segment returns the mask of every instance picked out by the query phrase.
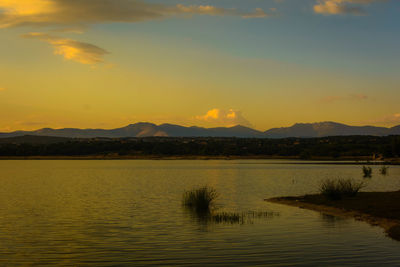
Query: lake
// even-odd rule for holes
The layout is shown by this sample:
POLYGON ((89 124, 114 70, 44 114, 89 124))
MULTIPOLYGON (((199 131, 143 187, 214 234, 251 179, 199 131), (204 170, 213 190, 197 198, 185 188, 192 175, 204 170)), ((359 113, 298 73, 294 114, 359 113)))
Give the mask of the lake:
MULTIPOLYGON (((265 160, 154 160, 70 160, 0 161, 0 265, 36 265, 93 265, 98 266, 121 265, 248 265, 291 266, 322 265, 387 266, 400 265, 400 243, 385 236, 383 229, 353 219, 328 216, 317 212, 265 202, 265 198, 318 192, 318 185, 324 178, 348 178, 362 180, 361 165, 297 164, 301 161, 265 160), (204 185, 213 186, 220 195, 217 202, 219 210, 237 212, 273 212, 272 216, 255 218, 243 224, 213 223, 199 220, 181 206, 183 191, 204 185)), ((373 177, 367 181, 364 191, 392 191, 400 189, 400 166, 390 166, 388 176, 381 176, 378 171, 379 166, 373 166, 373 177)))

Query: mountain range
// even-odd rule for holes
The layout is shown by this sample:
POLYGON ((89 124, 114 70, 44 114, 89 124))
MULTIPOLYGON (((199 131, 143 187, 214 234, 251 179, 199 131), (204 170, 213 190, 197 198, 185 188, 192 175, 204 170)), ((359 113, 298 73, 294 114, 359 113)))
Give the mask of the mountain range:
POLYGON ((240 125, 229 127, 206 128, 193 126, 189 127, 171 124, 164 124, 158 125, 146 122, 138 122, 140 123, 131 124, 125 127, 113 129, 85 129, 69 128, 57 129, 47 128, 31 131, 18 131, 6 133, 0 133, 0 138, 24 136, 28 135, 39 136, 64 137, 73 138, 90 138, 101 137, 112 138, 135 137, 148 137, 152 136, 175 137, 229 137, 252 138, 278 138, 297 137, 306 138, 330 136, 369 135, 375 136, 400 135, 400 125, 391 128, 370 126, 351 126, 339 123, 331 122, 307 123, 297 123, 290 127, 274 128, 268 130, 264 132, 240 125))

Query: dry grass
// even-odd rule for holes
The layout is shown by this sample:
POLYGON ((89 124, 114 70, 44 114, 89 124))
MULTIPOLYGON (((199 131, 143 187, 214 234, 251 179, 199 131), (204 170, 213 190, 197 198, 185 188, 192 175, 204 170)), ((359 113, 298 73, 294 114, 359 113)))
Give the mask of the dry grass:
POLYGON ((193 189, 184 193, 183 198, 183 205, 194 210, 198 212, 209 212, 214 204, 216 199, 218 195, 215 189, 211 187, 205 186, 202 187, 197 189, 193 189))
POLYGON ((214 188, 207 186, 202 187, 184 192, 182 202, 183 206, 189 210, 191 215, 199 221, 203 223, 219 223, 238 224, 251 223, 252 219, 261 218, 269 218, 278 215, 278 213, 272 212, 254 211, 244 212, 238 213, 240 212, 217 211, 215 207, 215 201, 219 195, 214 188))
POLYGON ((371 167, 363 166, 362 170, 363 172, 363 176, 364 178, 368 178, 372 177, 372 169, 371 167))
POLYGON ((320 186, 320 193, 329 199, 334 200, 340 199, 345 196, 349 197, 353 197, 354 196, 358 193, 360 189, 364 187, 364 183, 362 182, 357 182, 351 179, 341 179, 335 180, 327 179, 322 182, 320 186))
POLYGON ((390 168, 386 166, 382 166, 379 170, 382 175, 387 175, 388 173, 388 168, 390 168))

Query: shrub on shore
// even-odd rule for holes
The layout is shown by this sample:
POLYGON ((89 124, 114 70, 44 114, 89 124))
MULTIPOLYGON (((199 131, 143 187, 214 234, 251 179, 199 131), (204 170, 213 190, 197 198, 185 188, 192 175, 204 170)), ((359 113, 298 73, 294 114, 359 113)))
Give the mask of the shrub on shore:
POLYGON ((324 181, 323 181, 320 186, 320 193, 329 199, 333 200, 337 200, 342 198, 346 196, 351 197, 356 195, 363 186, 364 188, 364 183, 362 182, 357 182, 351 179, 342 179, 334 180, 328 179, 324 181))
POLYGON ((205 186, 197 189, 193 189, 184 193, 183 198, 183 205, 194 210, 198 212, 209 212, 211 209, 218 195, 215 189, 211 187, 205 186))
POLYGON ((363 176, 364 178, 368 178, 372 177, 372 169, 371 167, 363 166, 362 170, 363 172, 363 176))

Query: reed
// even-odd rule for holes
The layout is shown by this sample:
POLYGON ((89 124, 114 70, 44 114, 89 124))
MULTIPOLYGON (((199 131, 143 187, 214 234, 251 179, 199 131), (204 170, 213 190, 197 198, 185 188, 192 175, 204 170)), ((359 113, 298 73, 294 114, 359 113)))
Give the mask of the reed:
POLYGON ((357 182, 351 179, 341 179, 335 180, 327 179, 322 182, 320 186, 320 193, 329 199, 333 200, 337 200, 342 198, 343 197, 347 196, 349 197, 353 197, 358 193, 360 189, 364 187, 364 182, 357 182))
POLYGON ((216 199, 218 195, 215 189, 211 187, 205 186, 202 187, 197 189, 193 189, 189 191, 186 191, 183 196, 183 205, 198 212, 209 212, 214 204, 216 199))
POLYGON ((369 178, 372 177, 372 169, 371 167, 363 166, 362 169, 363 173, 363 177, 365 178, 369 178))
POLYGON ((382 166, 379 170, 382 175, 387 175, 388 173, 388 168, 390 168, 386 166, 382 166))
POLYGON ((212 214, 211 216, 211 220, 216 223, 229 223, 234 224, 238 223, 243 224, 245 221, 246 216, 244 213, 228 212, 219 212, 221 213, 212 214))
POLYGON ((184 192, 182 202, 183 206, 188 209, 193 217, 198 221, 202 223, 220 223, 237 224, 252 223, 252 219, 259 218, 269 218, 279 214, 275 212, 251 211, 247 212, 237 212, 217 211, 215 207, 215 201, 219 195, 214 188, 207 186, 202 186, 204 187, 197 188, 184 192))
POLYGON ((210 220, 215 223, 225 223, 238 224, 253 223, 254 219, 267 218, 271 218, 277 216, 279 216, 279 213, 275 212, 253 211, 247 211, 249 212, 244 212, 240 213, 236 212, 222 212, 212 213, 210 217, 210 220))

